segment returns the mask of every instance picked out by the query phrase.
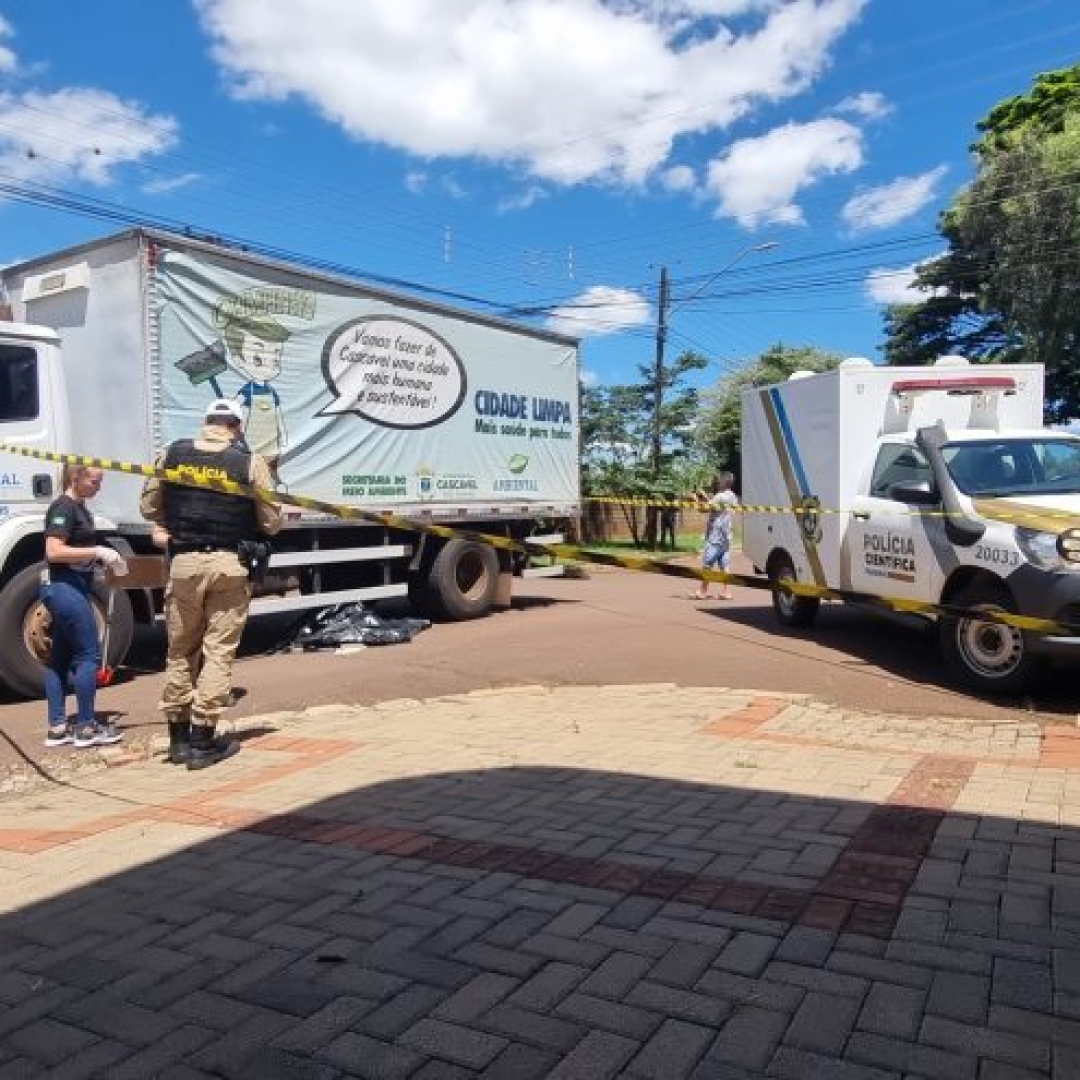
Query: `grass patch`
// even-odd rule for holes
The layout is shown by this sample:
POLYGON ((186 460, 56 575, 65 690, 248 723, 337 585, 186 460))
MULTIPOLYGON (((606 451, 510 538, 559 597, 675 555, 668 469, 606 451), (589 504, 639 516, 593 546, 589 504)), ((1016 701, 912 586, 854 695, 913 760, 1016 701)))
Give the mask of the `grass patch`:
POLYGON ((624 555, 635 555, 664 560, 687 555, 699 555, 702 547, 703 537, 689 535, 684 537, 679 537, 674 551, 669 550, 651 549, 643 545, 637 545, 631 540, 625 539, 583 544, 578 545, 584 550, 605 554, 624 555))

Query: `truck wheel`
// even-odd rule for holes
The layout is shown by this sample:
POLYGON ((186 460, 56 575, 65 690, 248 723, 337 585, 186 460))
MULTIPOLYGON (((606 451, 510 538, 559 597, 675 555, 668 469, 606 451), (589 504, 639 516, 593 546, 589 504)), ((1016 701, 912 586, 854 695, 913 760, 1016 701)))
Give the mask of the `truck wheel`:
POLYGON ((498 556, 493 548, 480 542, 456 539, 446 543, 437 554, 428 577, 428 596, 431 612, 435 617, 457 621, 482 617, 490 611, 497 595, 499 568, 498 556))
POLYGON ((775 559, 770 567, 769 576, 773 584, 772 597, 774 611, 778 620, 782 625, 790 627, 808 627, 816 620, 821 601, 817 598, 800 596, 777 587, 781 581, 797 581, 793 564, 789 556, 785 554, 775 559))
MULTIPOLYGON (((18 694, 28 697, 42 697, 44 685, 44 666, 48 659, 51 642, 50 616, 37 597, 42 564, 38 563, 26 568, 14 576, 0 594, 0 637, 10 644, 0 651, 0 681, 18 694)), ((129 597, 124 590, 116 590, 106 663, 113 668, 120 665, 130 648, 134 629, 134 617, 129 597)), ((92 601, 99 629, 103 628, 107 603, 107 589, 95 585, 92 601)))
MULTIPOLYGON (((939 623, 940 645, 948 666, 967 686, 982 693, 1014 694, 1023 689, 1031 680, 1041 665, 1030 649, 1027 635, 1017 628, 972 617, 958 618, 943 617, 939 623)), ((969 587, 952 598, 949 602, 964 608, 1015 612, 1015 605, 1007 589, 997 584, 983 583, 969 587)))

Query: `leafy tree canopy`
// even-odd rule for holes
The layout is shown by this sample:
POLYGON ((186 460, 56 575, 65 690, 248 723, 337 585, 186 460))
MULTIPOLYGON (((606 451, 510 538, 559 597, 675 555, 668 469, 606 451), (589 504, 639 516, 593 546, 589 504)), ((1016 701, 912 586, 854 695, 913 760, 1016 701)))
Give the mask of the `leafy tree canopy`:
POLYGON ((642 383, 583 388, 582 401, 582 445, 583 479, 587 492, 652 493, 667 489, 680 490, 686 459, 693 449, 692 431, 699 404, 697 388, 684 385, 688 373, 707 367, 707 358, 688 350, 658 373, 653 365, 638 365, 642 383), (658 455, 654 451, 658 419, 660 438, 658 455))
POLYGON ((940 229, 949 246, 944 255, 921 266, 916 283, 927 291, 927 299, 917 304, 890 308, 886 315, 886 360, 894 364, 926 363, 947 352, 990 362, 1037 362, 1046 365, 1048 420, 1080 416, 1080 204, 1080 66, 1038 76, 1030 93, 1001 103, 978 125, 984 136, 975 147, 979 159, 976 178, 941 216, 940 229))
MULTIPOLYGON (((699 485, 703 470, 697 459, 692 430, 699 406, 698 389, 685 385, 686 376, 707 366, 707 359, 690 350, 662 368, 658 380, 655 365, 639 365, 642 383, 583 388, 582 397, 582 480, 585 495, 627 495, 644 498, 677 497, 699 485), (659 455, 655 455, 656 410, 659 393, 659 455)), ((650 515, 646 527, 650 542, 654 541, 655 523, 650 515)), ((636 517, 630 525, 637 541, 639 523, 636 517)))
POLYGON ((984 136, 971 147, 983 159, 1013 149, 1024 136, 1053 134, 1063 130, 1068 118, 1080 108, 1080 64, 1069 68, 1040 74, 1035 78, 1032 89, 1028 94, 1015 96, 998 103, 976 127, 984 136))

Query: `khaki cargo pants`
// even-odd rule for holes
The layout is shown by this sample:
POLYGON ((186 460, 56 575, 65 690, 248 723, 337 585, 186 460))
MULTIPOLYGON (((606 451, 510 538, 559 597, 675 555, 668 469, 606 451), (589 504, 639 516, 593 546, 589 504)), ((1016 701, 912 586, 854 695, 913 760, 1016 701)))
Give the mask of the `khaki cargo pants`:
POLYGON ((213 725, 222 711, 231 703, 232 665, 247 618, 251 589, 247 572, 233 551, 185 552, 172 558, 165 600, 165 616, 168 644, 165 682, 160 707, 166 714, 186 716, 189 712, 194 723, 213 725))

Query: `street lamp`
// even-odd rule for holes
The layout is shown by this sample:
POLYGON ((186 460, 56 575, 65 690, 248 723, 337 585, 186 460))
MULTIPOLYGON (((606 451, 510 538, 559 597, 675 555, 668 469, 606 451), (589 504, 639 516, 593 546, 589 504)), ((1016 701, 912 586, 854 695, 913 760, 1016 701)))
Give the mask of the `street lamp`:
POLYGON ((779 242, 769 241, 758 244, 747 246, 741 250, 726 264, 714 273, 691 294, 673 302, 669 306, 669 311, 680 304, 684 304, 699 297, 719 278, 733 267, 747 255, 773 250, 779 247, 779 242))

